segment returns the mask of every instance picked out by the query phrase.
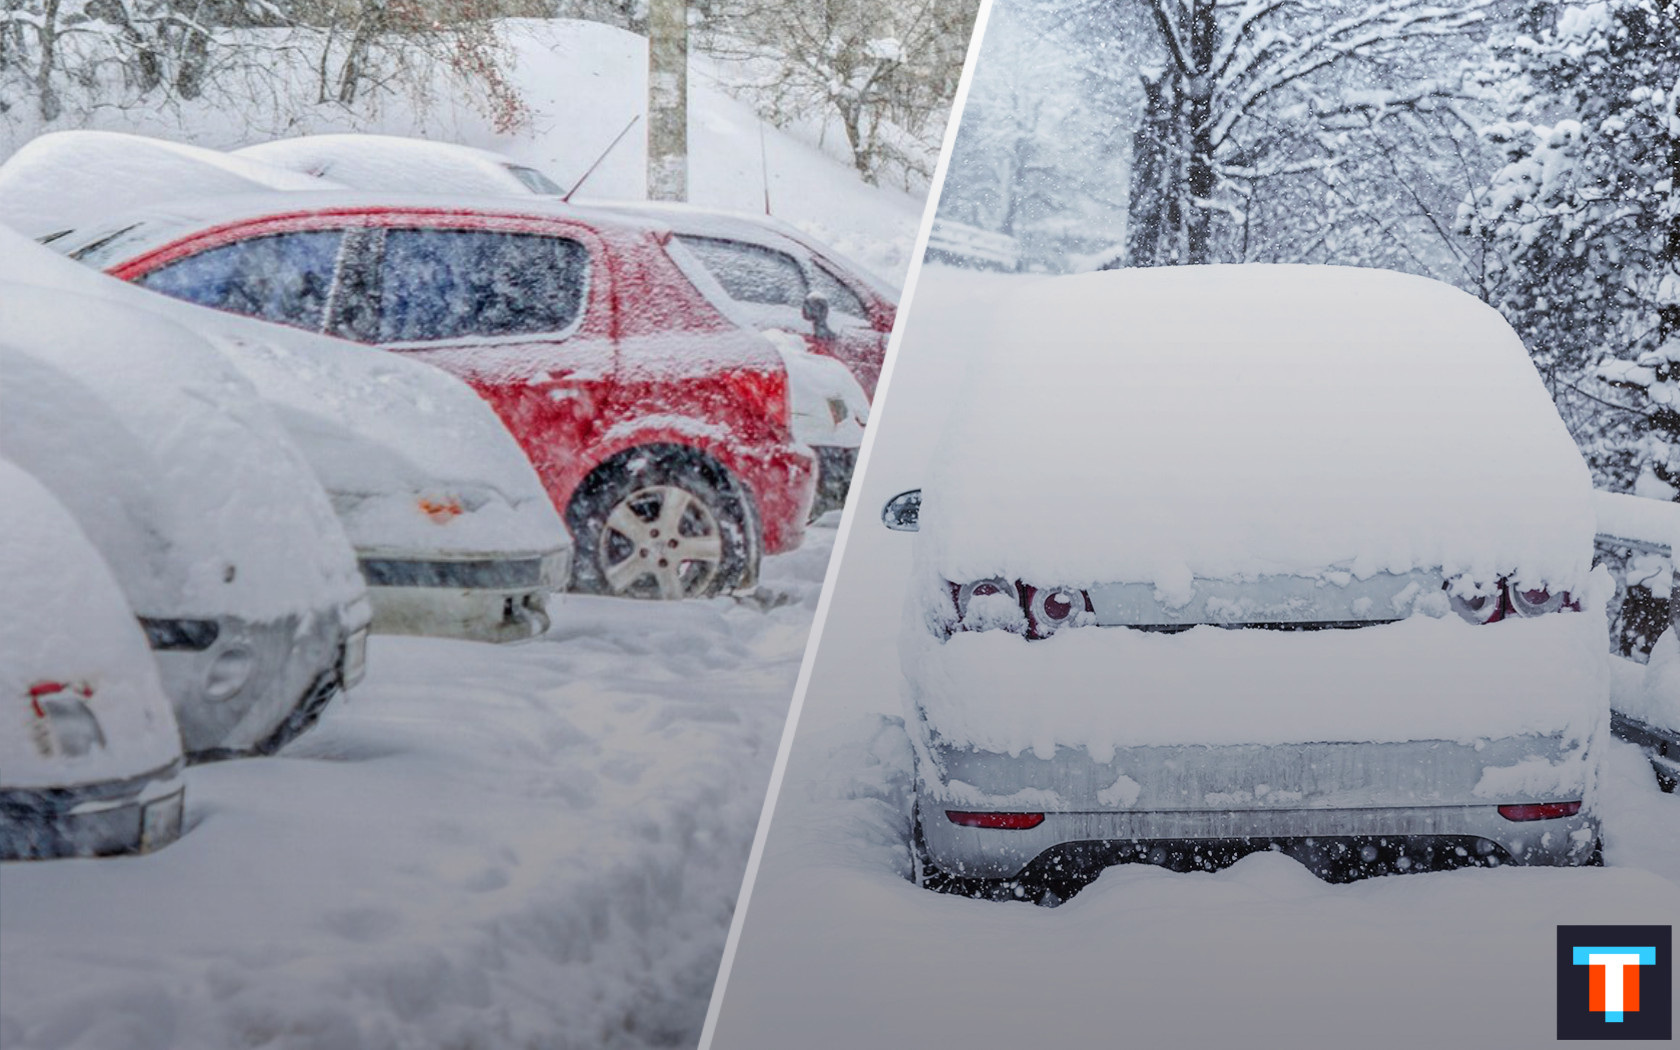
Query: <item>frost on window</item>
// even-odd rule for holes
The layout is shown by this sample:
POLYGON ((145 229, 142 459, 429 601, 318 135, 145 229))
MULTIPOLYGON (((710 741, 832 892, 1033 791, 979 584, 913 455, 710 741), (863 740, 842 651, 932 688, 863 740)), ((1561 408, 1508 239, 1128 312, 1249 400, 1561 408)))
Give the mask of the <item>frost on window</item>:
POLYGON ((323 324, 342 235, 338 230, 287 233, 257 237, 206 250, 165 266, 144 276, 139 282, 149 289, 200 305, 309 330, 319 330, 323 324))
POLYGON ((862 299, 848 286, 819 263, 813 266, 814 291, 824 296, 828 300, 832 313, 850 316, 859 320, 867 320, 869 315, 862 299))
POLYGON ((379 343, 559 332, 570 327, 581 309, 587 269, 587 250, 579 242, 559 237, 475 230, 391 229, 387 234, 382 268, 379 343))
POLYGON ((809 290, 805 276, 797 261, 788 254, 751 243, 713 238, 679 235, 676 239, 693 252, 730 297, 739 302, 786 306, 800 309, 809 290))

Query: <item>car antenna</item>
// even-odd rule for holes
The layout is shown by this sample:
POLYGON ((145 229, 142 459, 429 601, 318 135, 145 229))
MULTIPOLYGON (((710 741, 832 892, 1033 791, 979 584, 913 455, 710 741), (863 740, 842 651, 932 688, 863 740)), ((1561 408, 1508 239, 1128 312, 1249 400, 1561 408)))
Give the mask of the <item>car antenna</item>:
POLYGON ((766 217, 771 216, 771 206, 770 189, 768 181, 768 175, 767 152, 764 122, 761 117, 759 123, 761 154, 761 180, 763 188, 764 202, 764 210, 766 217))
POLYGON ((593 173, 637 122, 641 119, 641 113, 636 113, 631 119, 595 160, 577 181, 561 197, 562 202, 568 202, 576 192, 593 173))

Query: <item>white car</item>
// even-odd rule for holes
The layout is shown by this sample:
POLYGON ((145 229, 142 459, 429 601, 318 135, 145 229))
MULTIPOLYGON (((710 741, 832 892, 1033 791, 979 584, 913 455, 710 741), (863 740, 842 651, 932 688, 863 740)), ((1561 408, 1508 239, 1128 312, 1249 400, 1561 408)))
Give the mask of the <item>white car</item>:
POLYGON ((189 759, 272 752, 313 724, 331 698, 362 676, 369 611, 353 552, 308 464, 245 379, 204 340, 150 312, 35 284, 0 281, 0 375, 0 452, 45 484, 73 515, 104 557, 148 635, 189 759))
POLYGON ((148 645, 111 571, 66 509, 33 476, 0 458, 0 577, 6 593, 0 604, 0 694, 5 700, 0 725, 0 861, 147 852, 173 842, 182 831, 181 740, 148 645))
MULTIPOLYGON (((571 539, 521 449, 492 411, 465 384, 435 368, 348 342, 197 306, 135 288, 0 228, 0 278, 59 286, 171 320, 208 338, 256 388, 304 454, 327 493, 356 551, 371 591, 374 631, 510 642, 546 631, 548 598, 564 587, 570 573, 571 539)), ((52 245, 96 263, 101 241, 106 249, 167 223, 166 211, 148 220, 122 220, 119 239, 103 228, 60 236, 52 245)))
POLYGON ((498 153, 450 143, 404 137, 366 134, 323 134, 276 140, 231 151, 232 157, 290 171, 297 175, 321 178, 353 188, 422 193, 453 193, 473 197, 515 195, 557 196, 566 192, 543 172, 498 153))
POLYGON ((209 149, 139 135, 89 130, 49 132, 25 143, 0 166, 0 222, 34 238, 47 238, 97 221, 109 212, 134 208, 138 202, 280 190, 340 189, 332 182, 209 149))
POLYGON ((1145 269, 1031 280, 995 308, 966 387, 954 378, 954 406, 926 488, 888 503, 887 524, 902 527, 919 511, 904 652, 908 716, 917 758, 917 837, 923 884, 991 897, 1069 895, 1110 864, 1143 860, 1181 870, 1219 868, 1256 849, 1280 849, 1329 879, 1466 865, 1598 863, 1597 769, 1608 724, 1609 668, 1602 615, 1610 581, 1592 568, 1594 517, 1590 476, 1518 338, 1492 308, 1444 284, 1392 272, 1329 267, 1222 266, 1145 269))
POLYGON ((1646 577, 1654 598, 1668 601, 1668 627, 1653 644, 1638 690, 1621 693, 1610 715, 1615 734, 1646 749, 1661 788, 1671 793, 1680 782, 1680 566, 1675 557, 1680 548, 1680 504, 1628 494, 1597 492, 1595 496, 1599 542, 1631 552, 1640 575, 1646 577))

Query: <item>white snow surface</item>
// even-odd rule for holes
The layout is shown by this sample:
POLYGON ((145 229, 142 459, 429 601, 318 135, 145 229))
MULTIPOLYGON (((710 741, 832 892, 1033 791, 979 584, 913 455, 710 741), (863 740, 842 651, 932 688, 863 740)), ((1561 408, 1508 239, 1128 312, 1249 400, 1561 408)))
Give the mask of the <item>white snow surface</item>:
POLYGON ((1598 532, 1609 537, 1633 540, 1656 547, 1665 547, 1672 551, 1680 546, 1680 504, 1634 495, 1595 490, 1594 501, 1598 532))
POLYGON ((1619 691, 1612 697, 1614 709, 1651 725, 1680 731, 1680 630, 1671 627, 1661 635, 1653 647, 1637 686, 1619 691))
POLYGON ((234 158, 274 166, 305 176, 322 177, 347 187, 405 192, 456 193, 477 196, 504 194, 519 196, 536 194, 506 167, 513 160, 490 151, 448 143, 386 135, 345 135, 304 136, 261 143, 233 151, 234 158))
POLYGON ((117 132, 78 129, 44 134, 24 144, 0 166, 0 221, 34 238, 96 222, 109 214, 168 200, 270 190, 303 190, 331 188, 334 184, 321 179, 197 146, 117 132))
POLYGON ((846 448, 859 448, 869 413, 869 398, 847 367, 835 358, 813 352, 801 335, 780 329, 767 329, 763 333, 780 355, 788 375, 791 428, 795 440, 807 445, 846 448), (838 421, 830 407, 831 401, 838 401, 845 409, 838 421))
POLYGON ((187 832, 178 843, 149 857, 0 866, 0 1040, 6 1047, 152 1050, 249 1047, 372 1050, 475 1047, 632 1048, 695 1045, 833 537, 832 524, 812 528, 799 551, 767 559, 755 599, 652 603, 572 596, 551 604, 552 630, 528 643, 498 646, 441 639, 374 637, 367 680, 281 756, 189 768, 187 832))
POLYGON ((109 567, 71 515, 36 479, 5 459, 0 459, 0 581, 5 593, 0 612, 0 696, 7 699, 0 723, 0 786, 7 788, 67 787, 135 776, 154 771, 180 758, 181 744, 170 702, 161 685, 151 651, 109 567), (42 755, 30 736, 35 717, 26 700, 37 683, 58 683, 92 690, 85 702, 98 721, 106 743, 81 755, 42 755))
MULTIPOLYGON (((256 621, 335 610, 365 592, 350 545, 309 465, 245 378, 193 332, 140 309, 83 295, 4 280, 0 316, 0 356, 5 362, 6 382, 0 386, 0 427, 5 455, 37 476, 74 514, 110 563, 134 609, 147 616, 239 616, 256 621)), ((15 265, 8 251, 0 279, 15 265)))
POLYGON ((903 657, 911 699, 944 741, 990 751, 1052 758, 1058 745, 1086 748, 1102 762, 1119 746, 1273 744, 1333 741, 1475 740, 1562 732, 1567 740, 1585 741, 1602 726, 1609 688, 1602 606, 1579 613, 1558 613, 1485 625, 1419 615, 1391 624, 1352 630, 1285 632, 1200 626, 1176 635, 1141 632, 1116 627, 1063 629, 1048 639, 1031 642, 1004 631, 959 632, 944 643, 913 627, 903 657))
MULTIPOLYGON (((1359 577, 1428 567, 1489 580, 1501 574, 1579 594, 1590 569, 1594 523, 1589 474, 1516 335, 1494 310, 1445 284, 1391 272, 1333 267, 1221 266, 1112 271, 1031 281, 988 313, 990 325, 970 349, 974 363, 925 486, 920 545, 928 571, 958 582, 1000 575, 1046 586, 1135 581, 1169 588, 1178 580, 1344 569, 1359 577)), ((977 296, 958 308, 975 311, 989 305, 977 296)), ((951 330, 972 331, 964 318, 951 330)))
POLYGON ((223 353, 268 404, 331 497, 345 531, 356 549, 421 555, 551 551, 569 545, 569 537, 529 461, 492 409, 460 380, 433 367, 380 350, 177 301, 109 277, 0 227, 0 278, 40 288, 69 290, 128 312, 142 311, 193 330, 223 353), (422 511, 420 500, 457 500, 464 513, 440 523, 422 511))

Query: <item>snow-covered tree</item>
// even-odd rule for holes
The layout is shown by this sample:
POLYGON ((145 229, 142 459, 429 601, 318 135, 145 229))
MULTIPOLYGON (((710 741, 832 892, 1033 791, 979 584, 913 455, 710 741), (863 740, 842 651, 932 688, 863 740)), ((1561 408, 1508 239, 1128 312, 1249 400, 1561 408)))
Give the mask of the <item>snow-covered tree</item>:
POLYGON ((893 175, 916 178, 930 174, 965 56, 977 6, 976 0, 713 0, 697 7, 705 22, 697 44, 718 58, 741 63, 749 80, 740 90, 754 101, 766 118, 781 126, 809 117, 839 120, 856 169, 871 183, 893 175))
POLYGON ((1053 14, 1039 5, 1008 0, 993 6, 939 203, 940 217, 1016 238, 1022 267, 1059 271, 1077 267, 1081 257, 1116 244, 1123 237, 1129 114, 1134 107, 1118 81, 1093 76, 1088 57, 1068 47, 1053 31, 1053 14))
POLYGON ((1531 1, 1518 21, 1492 40, 1492 59, 1481 79, 1506 102, 1506 118, 1485 131, 1505 152, 1506 163, 1483 191, 1463 205, 1461 223, 1491 248, 1490 300, 1518 327, 1603 482, 1661 499, 1680 499, 1680 4, 1672 0, 1607 0, 1580 5, 1531 1))
POLYGON ((1491 0, 1442 5, 1430 0, 1394 0, 1353 6, 1333 0, 1133 0, 1143 11, 1130 22, 1146 27, 1149 61, 1141 70, 1144 112, 1134 135, 1127 261, 1133 265, 1200 263, 1245 256, 1254 234, 1250 203, 1275 180, 1326 172, 1341 162, 1324 130, 1453 96, 1455 89, 1415 75, 1403 60, 1439 40, 1460 37, 1483 18, 1491 0))

